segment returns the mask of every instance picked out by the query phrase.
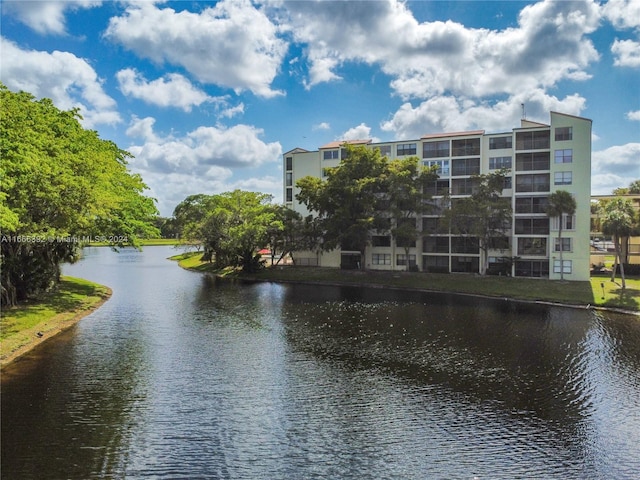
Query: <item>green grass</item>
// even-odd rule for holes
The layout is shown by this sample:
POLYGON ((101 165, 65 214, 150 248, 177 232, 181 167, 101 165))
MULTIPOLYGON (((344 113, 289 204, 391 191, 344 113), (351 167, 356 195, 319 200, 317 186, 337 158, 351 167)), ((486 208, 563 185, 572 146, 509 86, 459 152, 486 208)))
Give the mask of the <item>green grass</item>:
POLYGON ((640 311, 640 278, 626 278, 627 289, 621 290, 619 277, 613 282, 607 277, 592 277, 590 281, 582 282, 460 274, 415 273, 372 271, 364 272, 329 268, 284 266, 280 267, 270 267, 251 275, 235 270, 226 269, 222 271, 216 270, 213 264, 200 261, 201 253, 189 252, 170 258, 177 261, 184 268, 240 278, 268 281, 300 283, 316 282, 343 285, 368 285, 412 289, 464 293, 527 300, 535 300, 580 305, 604 306, 629 310, 640 311), (601 283, 605 286, 603 299, 601 283))
POLYGON ((32 342, 38 333, 43 333, 60 328, 65 324, 85 312, 91 310, 104 301, 110 294, 110 288, 81 279, 70 277, 63 277, 57 289, 38 298, 30 300, 16 308, 3 309, 0 321, 0 358, 3 362, 13 352, 32 342))

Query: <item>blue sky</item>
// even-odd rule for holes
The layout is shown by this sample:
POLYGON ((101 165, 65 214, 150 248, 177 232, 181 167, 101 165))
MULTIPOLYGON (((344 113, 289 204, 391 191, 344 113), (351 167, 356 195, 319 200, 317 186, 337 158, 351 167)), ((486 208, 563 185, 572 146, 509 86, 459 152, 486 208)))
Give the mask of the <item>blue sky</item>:
POLYGON ((170 216, 176 204, 192 193, 220 193, 238 188, 271 193, 277 203, 282 200, 281 154, 298 146, 311 151, 332 140, 366 138, 382 141, 419 137, 428 133, 468 130, 508 131, 519 125, 524 102, 528 119, 547 123, 550 109, 593 119, 592 194, 605 194, 640 177, 640 0, 522 2, 518 1, 271 1, 172 2, 79 0, 63 1, 2 1, 0 80, 12 90, 26 90, 38 98, 49 97, 61 109, 80 108, 84 125, 134 154, 129 167, 143 177, 164 216, 170 216))

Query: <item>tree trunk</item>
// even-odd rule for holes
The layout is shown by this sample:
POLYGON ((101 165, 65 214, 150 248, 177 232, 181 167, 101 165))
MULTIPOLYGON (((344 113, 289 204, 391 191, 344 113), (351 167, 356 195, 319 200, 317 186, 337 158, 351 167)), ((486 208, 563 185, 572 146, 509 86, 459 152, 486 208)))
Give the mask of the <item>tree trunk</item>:
POLYGON ((620 241, 618 237, 614 235, 614 245, 620 268, 621 278, 622 289, 624 290, 626 287, 625 277, 624 270, 624 265, 623 261, 621 257, 621 252, 620 241))

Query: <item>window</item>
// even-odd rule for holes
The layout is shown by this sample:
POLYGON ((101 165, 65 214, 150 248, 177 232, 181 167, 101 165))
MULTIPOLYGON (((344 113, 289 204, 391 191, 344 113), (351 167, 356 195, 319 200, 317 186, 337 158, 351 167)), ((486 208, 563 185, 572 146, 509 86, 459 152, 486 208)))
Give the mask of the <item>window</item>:
POLYGON ((562 273, 571 274, 572 272, 572 261, 570 260, 564 260, 562 263, 558 260, 554 260, 553 265, 553 272, 556 273, 562 273))
POLYGON ((464 159, 452 159, 452 175, 455 176, 469 175, 480 174, 480 158, 466 158, 464 159))
POLYGON ((545 130, 543 131, 530 131, 516 132, 516 150, 522 150, 547 149, 550 147, 550 130, 545 130))
POLYGON ((512 136, 505 136, 503 137, 495 137, 489 139, 489 150, 498 149, 503 149, 512 148, 512 136))
POLYGON ((449 237, 435 237, 429 236, 423 238, 423 251, 430 253, 449 253, 449 237))
POLYGON ((377 148, 379 149, 381 156, 391 157, 391 145, 383 145, 378 147, 377 148))
POLYGON ((478 238, 474 237, 451 237, 451 253, 462 253, 479 254, 479 243, 478 238))
POLYGON ((489 162, 489 168, 492 170, 496 170, 505 168, 506 169, 510 169, 512 166, 512 157, 507 156, 505 157, 490 157, 489 162))
POLYGON ((558 141, 565 141, 572 140, 572 127, 559 127, 555 129, 555 140, 558 141))
POLYGON ((422 218, 422 231, 425 232, 434 233, 439 232, 441 219, 438 217, 434 218, 422 218))
POLYGON ((516 171, 548 170, 550 167, 550 157, 548 152, 537 152, 535 153, 518 153, 516 156, 516 171))
POLYGON ((449 180, 437 180, 425 185, 423 190, 424 194, 429 195, 446 195, 449 191, 449 180))
POLYGON ((516 192, 548 192, 550 189, 550 174, 531 174, 527 175, 516 175, 516 192))
POLYGON ((423 161, 423 166, 428 167, 437 166, 437 174, 440 176, 449 176, 450 172, 449 164, 449 160, 427 160, 423 161))
POLYGON ((423 143, 423 158, 428 158, 449 157, 449 141, 427 142, 423 143))
POLYGON ((292 172, 286 172, 285 177, 286 175, 286 186, 290 187, 291 186, 293 185, 293 180, 292 182, 293 177, 292 172))
POLYGON ((453 256, 451 259, 451 271, 458 273, 477 273, 479 270, 479 257, 457 256, 453 256))
POLYGON ((452 156, 463 156, 480 155, 480 138, 476 138, 472 139, 468 139, 452 140, 452 156))
POLYGON ((504 189, 512 189, 512 177, 508 176, 504 178, 503 190, 504 189))
POLYGON ((378 254, 374 253, 373 255, 372 253, 372 264, 375 265, 391 265, 391 254, 378 254))
MULTIPOLYGON (((396 259, 396 265, 400 266, 402 265, 406 266, 407 264, 407 258, 405 254, 397 254, 396 259)), ((415 266, 416 264, 416 255, 414 254, 410 254, 408 258, 409 264, 411 266, 415 266)))
MULTIPOLYGON (((575 230, 575 215, 562 215, 563 222, 562 227, 563 231, 566 230, 575 230)), ((551 229, 555 231, 559 231, 559 217, 553 217, 551 220, 551 229)))
POLYGON ((562 239, 555 238, 554 247, 554 252, 560 252, 561 250, 565 252, 569 252, 572 251, 572 239, 570 238, 560 238, 562 239))
POLYGON ((423 270, 427 272, 438 273, 449 273, 449 256, 423 256, 423 270))
POLYGON ((387 247, 391 246, 391 240, 389 236, 385 236, 375 235, 373 236, 372 237, 372 246, 377 247, 387 247))
POLYGON ((286 191, 286 202, 292 202, 293 200, 293 189, 291 188, 287 188, 286 191))
POLYGON ((572 149, 565 149, 563 150, 555 150, 555 162, 556 164, 563 163, 572 163, 572 149))
POLYGON ((452 186, 451 190, 452 195, 472 195, 475 183, 474 179, 470 178, 463 178, 461 179, 452 179, 452 186))
POLYGON ((518 238, 518 249, 517 254, 520 255, 543 256, 547 255, 547 238, 530 238, 524 237, 522 238, 518 238))
POLYGON ((285 170, 287 171, 291 171, 292 169, 293 158, 291 157, 286 157, 285 162, 285 170))
POLYGON ((510 244, 509 237, 505 236, 498 237, 490 237, 488 244, 489 249, 500 250, 507 250, 510 248, 510 244))
POLYGON ((549 218, 515 218, 515 234, 537 234, 541 235, 549 233, 549 218))
POLYGON ((326 150, 324 151, 323 152, 323 159, 326 160, 330 160, 339 159, 339 150, 326 150))
POLYGON ((397 147, 397 155, 400 156, 412 155, 416 155, 417 150, 416 143, 408 143, 406 144, 398 144, 397 147))
POLYGON ((515 276, 528 277, 548 277, 549 273, 549 266, 548 261, 533 260, 531 261, 517 261, 515 265, 515 276))
POLYGON ((555 172, 554 177, 554 185, 571 185, 572 183, 572 172, 555 172))
POLYGON ((548 204, 548 197, 544 196, 539 197, 516 197, 515 204, 515 213, 546 213, 546 209, 548 204))

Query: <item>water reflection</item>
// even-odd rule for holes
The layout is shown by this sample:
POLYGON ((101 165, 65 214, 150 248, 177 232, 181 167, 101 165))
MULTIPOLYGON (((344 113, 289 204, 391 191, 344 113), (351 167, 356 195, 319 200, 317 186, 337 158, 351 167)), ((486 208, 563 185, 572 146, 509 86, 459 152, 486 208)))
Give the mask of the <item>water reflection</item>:
POLYGON ((73 330, 48 343, 22 361, 2 379, 2 478, 467 478, 636 478, 640 470, 640 322, 631 317, 465 297, 369 289, 263 284, 233 284, 183 270, 163 259, 175 252, 165 248, 148 248, 142 253, 127 251, 117 256, 103 249, 91 249, 83 262, 67 269, 69 273, 111 285, 113 298, 73 330))

